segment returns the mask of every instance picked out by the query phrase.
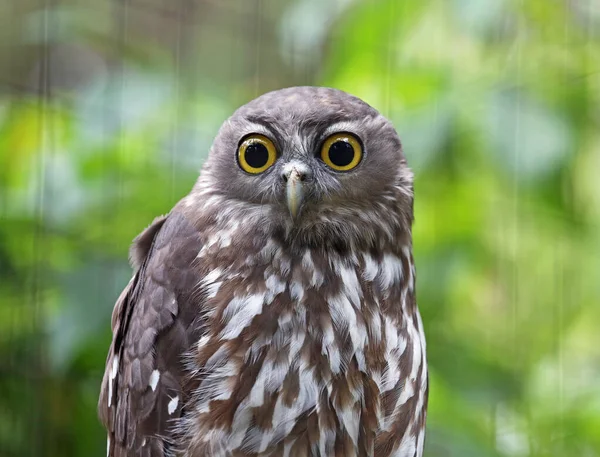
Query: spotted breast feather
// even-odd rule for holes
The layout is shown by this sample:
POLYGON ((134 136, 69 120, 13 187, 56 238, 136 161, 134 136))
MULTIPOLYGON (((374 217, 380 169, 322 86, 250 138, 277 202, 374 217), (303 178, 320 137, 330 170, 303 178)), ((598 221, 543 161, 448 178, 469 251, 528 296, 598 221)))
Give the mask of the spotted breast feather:
POLYGON ((108 357, 100 404, 101 417, 109 431, 109 456, 152 456, 183 455, 191 457, 211 456, 420 456, 422 452, 427 394, 427 378, 422 324, 414 299, 414 269, 408 245, 386 253, 305 250, 292 252, 280 238, 252 238, 239 220, 228 220, 217 230, 205 221, 205 230, 196 229, 180 212, 175 211, 166 219, 157 220, 137 241, 139 270, 117 303, 113 318, 114 340, 108 357))

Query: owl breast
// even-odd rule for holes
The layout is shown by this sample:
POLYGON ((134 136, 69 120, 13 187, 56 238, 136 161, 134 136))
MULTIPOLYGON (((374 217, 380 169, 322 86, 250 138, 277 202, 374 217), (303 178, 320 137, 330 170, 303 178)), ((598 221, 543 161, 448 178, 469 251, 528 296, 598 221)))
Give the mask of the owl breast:
POLYGON ((206 308, 203 312, 207 331, 192 352, 190 365, 196 384, 189 402, 189 412, 182 426, 189 438, 190 456, 358 456, 419 456, 423 437, 416 420, 421 414, 423 423, 427 384, 422 326, 414 301, 414 275, 409 246, 396 253, 325 253, 307 249, 300 255, 292 255, 277 241, 269 240, 251 255, 240 259, 239 250, 230 249, 228 235, 222 236, 217 240, 209 240, 198 256, 205 265, 201 287, 206 295, 206 308))

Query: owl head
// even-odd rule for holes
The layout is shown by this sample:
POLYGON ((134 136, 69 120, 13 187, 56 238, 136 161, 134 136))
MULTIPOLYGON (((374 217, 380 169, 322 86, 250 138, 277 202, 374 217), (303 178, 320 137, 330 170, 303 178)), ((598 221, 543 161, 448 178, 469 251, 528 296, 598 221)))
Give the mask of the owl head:
POLYGON ((357 244, 371 245, 384 240, 393 241, 401 231, 409 231, 412 220, 412 176, 402 152, 401 142, 392 124, 377 111, 362 100, 339 90, 317 87, 293 87, 264 94, 238 109, 222 126, 214 142, 195 190, 220 199, 220 210, 224 217, 242 217, 257 230, 271 236, 275 234, 301 245, 329 245, 345 247, 357 244))

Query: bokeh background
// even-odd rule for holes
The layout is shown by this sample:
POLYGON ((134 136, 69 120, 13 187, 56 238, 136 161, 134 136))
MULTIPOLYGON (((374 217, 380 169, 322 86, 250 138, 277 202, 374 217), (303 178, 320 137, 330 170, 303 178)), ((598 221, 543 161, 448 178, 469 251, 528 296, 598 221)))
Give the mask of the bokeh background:
POLYGON ((363 98, 391 119, 401 134, 408 159, 417 176, 414 239, 418 276, 418 298, 428 339, 431 385, 426 457, 505 456, 593 457, 600 455, 600 4, 599 0, 186 0, 0 0, 0 456, 105 456, 105 436, 96 418, 96 402, 110 337, 109 320, 115 299, 130 277, 127 255, 128 243, 157 215, 166 213, 191 187, 220 124, 236 107, 267 91, 291 85, 335 86, 363 98))

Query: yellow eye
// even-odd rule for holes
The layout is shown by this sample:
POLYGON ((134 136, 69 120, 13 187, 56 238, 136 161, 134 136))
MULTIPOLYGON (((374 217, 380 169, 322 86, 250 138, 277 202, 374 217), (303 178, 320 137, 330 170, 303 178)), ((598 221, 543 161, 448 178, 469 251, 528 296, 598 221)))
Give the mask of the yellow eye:
POLYGON ((322 147, 321 152, 321 159, 331 168, 338 171, 348 171, 356 167, 361 161, 363 153, 361 144, 353 135, 346 133, 337 133, 327 138, 322 147))
POLYGON ((263 135, 253 134, 244 140, 238 149, 238 162, 241 168, 248 173, 253 174, 258 174, 263 172, 273 165, 276 159, 276 148, 272 141, 263 135))

